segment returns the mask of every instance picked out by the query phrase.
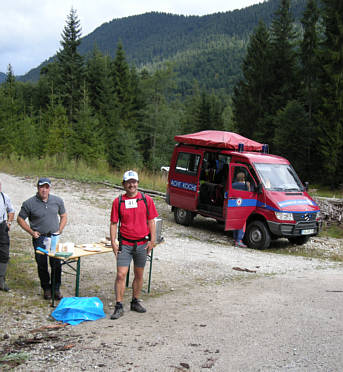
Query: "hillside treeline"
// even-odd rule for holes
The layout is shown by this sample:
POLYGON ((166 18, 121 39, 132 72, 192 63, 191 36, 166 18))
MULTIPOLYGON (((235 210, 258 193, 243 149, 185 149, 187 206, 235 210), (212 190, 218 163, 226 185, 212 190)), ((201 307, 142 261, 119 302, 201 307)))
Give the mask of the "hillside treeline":
MULTIPOLYGON (((54 61, 42 68, 38 83, 17 82, 9 65, 5 83, 0 86, 0 154, 29 158, 56 156, 61 159, 77 159, 94 165, 105 159, 111 167, 120 168, 127 166, 155 169, 168 164, 174 144, 173 135, 209 129, 235 131, 250 138, 270 145, 271 152, 281 154, 291 160, 302 179, 325 183, 336 186, 342 182, 343 175, 342 86, 343 58, 342 48, 343 28, 343 6, 339 0, 308 0, 300 27, 293 22, 289 0, 281 0, 270 25, 261 22, 250 37, 241 72, 242 79, 237 83, 232 96, 212 90, 205 90, 195 76, 186 97, 180 95, 179 78, 172 64, 162 66, 157 70, 139 70, 127 61, 122 43, 118 43, 116 53, 113 57, 103 54, 95 45, 92 53, 86 58, 79 53, 81 27, 74 8, 69 14, 62 35, 61 46, 54 61)), ((207 55, 207 59, 223 57, 217 53, 207 55)))
MULTIPOLYGON (((240 66, 246 51, 247 42, 253 30, 261 19, 269 26, 279 5, 279 0, 269 0, 242 9, 201 16, 187 16, 154 12, 112 20, 99 26, 91 33, 82 37, 78 50, 81 55, 88 57, 95 45, 104 54, 114 58, 116 53, 116 47, 120 41, 125 49, 125 56, 130 66, 135 66, 139 69, 146 68, 150 71, 155 71, 168 61, 173 61, 173 70, 177 73, 174 79, 177 84, 178 93, 184 96, 191 94, 194 78, 199 82, 201 89, 221 91, 232 94, 233 85, 241 76, 240 66)), ((304 10, 306 0, 292 0, 290 10, 297 24, 300 24, 300 19, 304 10)), ((56 57, 52 57, 36 68, 31 70, 23 76, 17 78, 21 81, 38 81, 41 68, 52 61, 56 57)))

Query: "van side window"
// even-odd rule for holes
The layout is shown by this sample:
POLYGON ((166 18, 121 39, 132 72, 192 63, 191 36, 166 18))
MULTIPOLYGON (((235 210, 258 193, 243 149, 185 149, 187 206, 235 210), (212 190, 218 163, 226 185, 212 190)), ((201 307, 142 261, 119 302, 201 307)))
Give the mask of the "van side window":
POLYGON ((187 174, 195 176, 197 173, 200 160, 200 155, 196 154, 181 152, 178 155, 175 171, 180 173, 187 174))
POLYGON ((255 183, 253 179, 250 174, 245 167, 240 167, 238 166, 234 168, 234 176, 232 179, 232 188, 237 190, 246 191, 254 191, 255 187, 255 183))

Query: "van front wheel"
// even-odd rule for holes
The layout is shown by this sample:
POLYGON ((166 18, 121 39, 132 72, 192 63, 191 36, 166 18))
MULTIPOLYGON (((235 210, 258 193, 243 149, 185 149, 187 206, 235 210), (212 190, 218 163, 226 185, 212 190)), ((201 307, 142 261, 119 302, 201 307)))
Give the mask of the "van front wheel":
POLYGON ((191 225, 193 220, 193 216, 192 212, 185 210, 181 208, 175 208, 174 210, 174 214, 175 222, 179 224, 187 226, 191 225))
POLYGON ((271 237, 269 231, 267 227, 263 222, 259 221, 252 221, 248 226, 245 234, 244 239, 246 243, 250 248, 257 249, 265 249, 269 247, 271 241, 271 237))

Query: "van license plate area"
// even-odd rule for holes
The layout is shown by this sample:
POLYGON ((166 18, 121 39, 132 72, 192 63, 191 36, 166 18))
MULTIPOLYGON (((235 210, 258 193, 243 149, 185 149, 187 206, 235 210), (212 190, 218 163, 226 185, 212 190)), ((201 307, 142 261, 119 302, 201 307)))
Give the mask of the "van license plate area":
POLYGON ((301 234, 303 235, 307 235, 315 233, 315 230, 313 229, 303 229, 305 230, 301 230, 301 234))

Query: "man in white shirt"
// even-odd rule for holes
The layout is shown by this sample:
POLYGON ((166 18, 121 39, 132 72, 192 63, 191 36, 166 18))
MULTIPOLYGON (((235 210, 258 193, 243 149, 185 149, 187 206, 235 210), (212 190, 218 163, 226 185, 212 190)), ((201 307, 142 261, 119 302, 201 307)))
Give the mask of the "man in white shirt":
POLYGON ((5 291, 10 290, 5 281, 5 276, 9 259, 9 252, 10 244, 9 233, 14 216, 15 212, 9 197, 4 193, 2 192, 1 183, 0 181, 0 290, 5 291))

